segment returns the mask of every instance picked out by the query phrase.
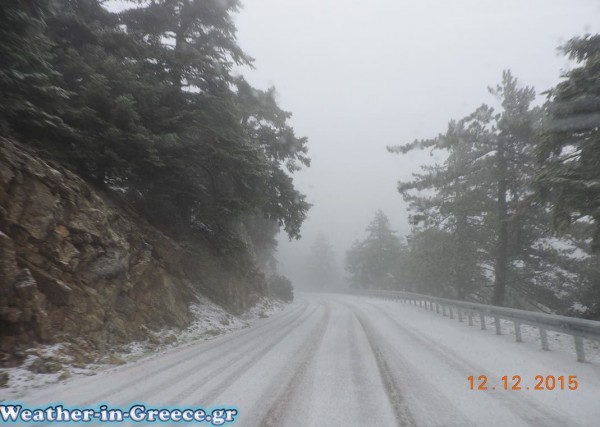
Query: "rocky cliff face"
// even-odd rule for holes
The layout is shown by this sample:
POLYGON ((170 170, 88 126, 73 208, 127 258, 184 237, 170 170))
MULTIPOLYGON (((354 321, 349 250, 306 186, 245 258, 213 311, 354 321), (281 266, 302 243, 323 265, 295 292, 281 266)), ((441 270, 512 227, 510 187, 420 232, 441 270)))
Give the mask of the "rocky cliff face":
POLYGON ((7 352, 34 342, 55 342, 76 337, 99 351, 108 344, 119 343, 145 338, 148 330, 167 325, 183 327, 191 321, 188 306, 194 297, 181 267, 181 250, 175 243, 151 227, 132 212, 95 192, 77 176, 62 168, 48 164, 11 141, 0 138, 0 352, 7 352))

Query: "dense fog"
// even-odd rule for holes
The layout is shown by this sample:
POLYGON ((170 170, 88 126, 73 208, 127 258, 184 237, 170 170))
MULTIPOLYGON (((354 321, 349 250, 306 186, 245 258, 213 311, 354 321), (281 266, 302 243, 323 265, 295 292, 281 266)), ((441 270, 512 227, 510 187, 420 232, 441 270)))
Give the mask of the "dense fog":
POLYGON ((559 82, 561 74, 573 67, 573 63, 556 49, 574 36, 597 32, 600 28, 594 18, 600 13, 600 4, 595 1, 423 1, 401 2, 390 0, 371 2, 257 0, 246 3, 236 20, 240 45, 256 60, 256 70, 244 72, 250 81, 261 87, 276 86, 279 103, 294 114, 291 120, 298 134, 308 136, 312 166, 294 175, 297 185, 313 204, 302 230, 302 240, 290 242, 285 235, 280 235, 278 255, 281 270, 293 279, 294 284, 301 287, 307 279, 303 273, 318 235, 323 234, 333 246, 339 275, 348 275, 343 270, 344 258, 353 241, 367 236, 365 230, 379 208, 384 211, 399 236, 410 234, 406 206, 396 188, 398 180, 407 180, 421 165, 443 159, 443 154, 417 151, 400 156, 386 152, 386 147, 434 137, 445 131, 451 119, 459 120, 484 103, 495 106, 497 101, 486 89, 501 82, 503 70, 510 69, 520 84, 534 87, 537 95, 534 105, 545 102, 545 92, 559 82))

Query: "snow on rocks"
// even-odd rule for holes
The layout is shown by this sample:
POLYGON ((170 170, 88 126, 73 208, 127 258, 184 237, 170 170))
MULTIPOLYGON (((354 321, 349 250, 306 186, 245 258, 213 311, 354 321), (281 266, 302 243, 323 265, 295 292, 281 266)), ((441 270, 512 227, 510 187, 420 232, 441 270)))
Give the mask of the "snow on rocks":
POLYGON ((208 340, 224 334, 248 327, 256 320, 267 317, 284 309, 286 304, 280 301, 263 298, 253 307, 240 316, 234 316, 207 298, 201 296, 190 308, 194 321, 185 329, 181 330, 170 328, 152 332, 147 340, 133 342, 112 349, 112 353, 102 354, 91 352, 81 352, 80 347, 71 343, 61 343, 31 348, 25 351, 23 363, 19 366, 0 369, 0 401, 15 399, 31 390, 69 379, 73 376, 94 375, 99 371, 166 351, 171 348, 202 340, 208 340))

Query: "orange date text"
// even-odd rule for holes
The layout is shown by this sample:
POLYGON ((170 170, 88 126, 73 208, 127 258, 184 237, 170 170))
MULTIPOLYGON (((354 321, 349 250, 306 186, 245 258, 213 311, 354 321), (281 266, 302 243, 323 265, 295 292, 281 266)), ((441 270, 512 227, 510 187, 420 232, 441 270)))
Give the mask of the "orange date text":
POLYGON ((468 376, 469 390, 478 390, 482 391, 491 390, 513 390, 517 391, 522 390, 577 390, 579 386, 577 376, 572 375, 568 376, 540 375, 536 375, 533 379, 533 381, 523 378, 519 375, 513 375, 511 376, 505 375, 501 377, 501 381, 496 384, 491 383, 486 375, 472 376, 468 376))

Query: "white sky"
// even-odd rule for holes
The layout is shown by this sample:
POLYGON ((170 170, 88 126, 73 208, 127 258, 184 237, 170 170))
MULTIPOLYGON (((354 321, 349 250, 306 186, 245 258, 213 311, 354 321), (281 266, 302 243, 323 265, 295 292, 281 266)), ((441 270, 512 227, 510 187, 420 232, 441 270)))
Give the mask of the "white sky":
POLYGON ((312 167, 296 175, 296 185, 314 205, 303 228, 303 240, 289 243, 283 235, 280 241, 280 269, 293 278, 303 269, 307 251, 320 231, 332 242, 342 265, 344 253, 354 240, 363 238, 365 229, 377 209, 382 208, 401 235, 409 233, 406 207, 396 189, 397 180, 409 178, 423 161, 430 161, 426 153, 411 154, 403 157, 387 153, 386 146, 434 136, 445 130, 449 120, 462 118, 484 102, 493 102, 486 88, 500 82, 502 70, 509 68, 521 83, 535 87, 539 93, 555 85, 570 63, 555 49, 571 37, 589 32, 600 32, 600 0, 281 0, 247 0, 236 19, 239 45, 256 60, 254 70, 244 70, 244 76, 259 89, 273 85, 278 89, 280 106, 293 113, 292 123, 298 135, 308 136, 312 167))

